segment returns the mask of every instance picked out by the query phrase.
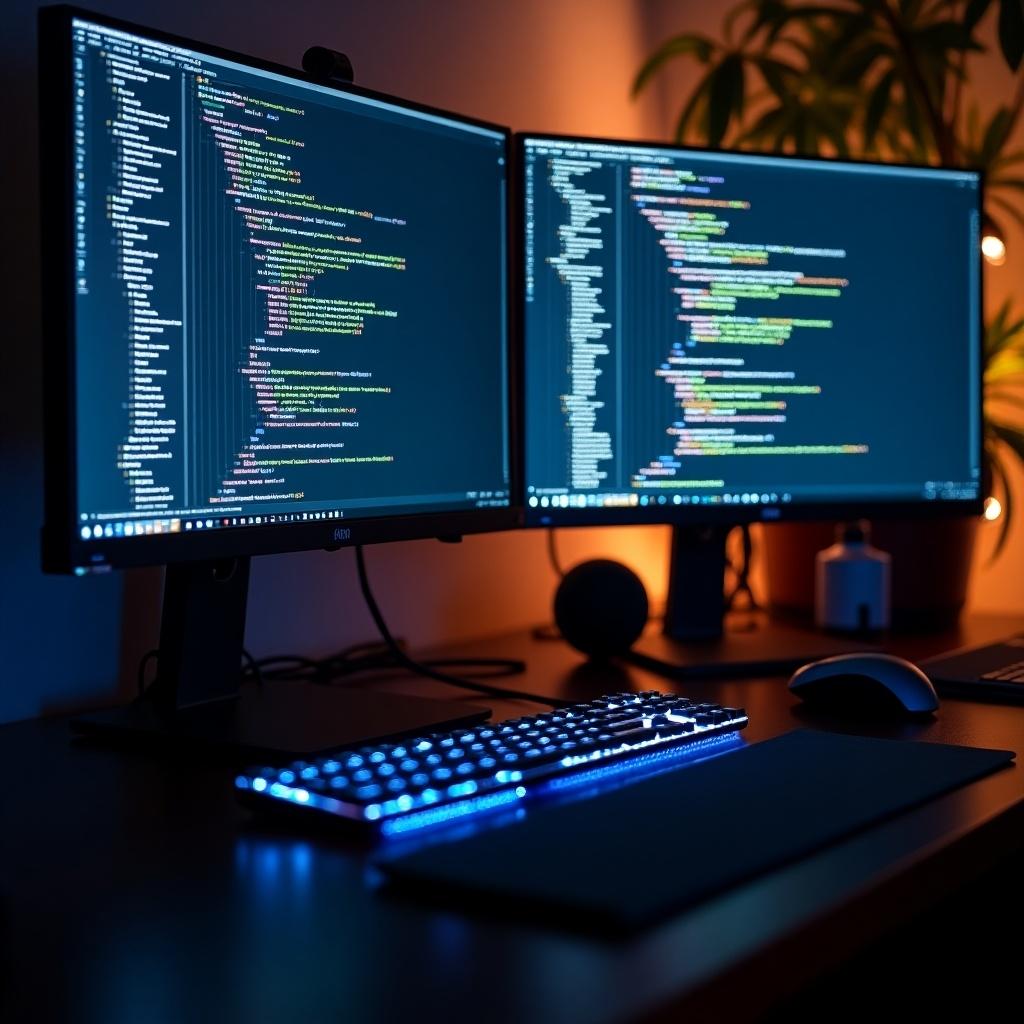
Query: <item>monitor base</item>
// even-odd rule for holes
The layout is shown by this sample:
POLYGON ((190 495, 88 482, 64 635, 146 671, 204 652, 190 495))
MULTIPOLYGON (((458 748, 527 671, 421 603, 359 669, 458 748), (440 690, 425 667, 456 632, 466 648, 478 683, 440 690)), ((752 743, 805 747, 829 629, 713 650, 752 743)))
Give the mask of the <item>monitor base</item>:
POLYGON ((78 716, 71 723, 77 733, 124 745, 170 748, 199 748, 237 760, 289 761, 400 736, 471 725, 489 718, 489 710, 473 704, 294 682, 269 682, 244 686, 237 697, 173 711, 163 710, 151 700, 141 699, 126 707, 78 716))
POLYGON ((725 617, 726 628, 720 636, 699 640, 679 640, 660 632, 653 632, 640 638, 626 657, 629 662, 674 679, 693 680, 785 675, 806 663, 839 654, 878 650, 869 644, 775 622, 762 613, 734 613, 725 617))

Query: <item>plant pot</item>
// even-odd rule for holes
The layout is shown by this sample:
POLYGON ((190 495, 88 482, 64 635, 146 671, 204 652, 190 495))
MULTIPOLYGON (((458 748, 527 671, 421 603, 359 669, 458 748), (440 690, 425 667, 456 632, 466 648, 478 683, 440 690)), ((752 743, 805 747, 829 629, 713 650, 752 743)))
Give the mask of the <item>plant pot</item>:
MULTIPOLYGON (((977 517, 911 521, 887 520, 872 523, 871 543, 892 556, 892 627, 894 631, 915 632, 942 631, 955 627, 965 603, 978 523, 977 517)), ((764 527, 761 546, 767 577, 768 605, 771 615, 805 624, 813 623, 815 563, 817 553, 834 542, 834 524, 821 522, 769 524, 764 527)))

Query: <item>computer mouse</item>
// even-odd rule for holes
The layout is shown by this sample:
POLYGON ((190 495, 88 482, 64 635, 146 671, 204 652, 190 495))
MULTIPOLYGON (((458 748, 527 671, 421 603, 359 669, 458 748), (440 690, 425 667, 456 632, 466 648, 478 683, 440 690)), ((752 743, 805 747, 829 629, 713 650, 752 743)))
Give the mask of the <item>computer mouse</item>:
POLYGON ((859 717, 903 717, 928 714, 937 710, 939 703, 935 689, 923 671, 909 661, 894 656, 878 653, 854 653, 827 658, 804 666, 797 670, 789 681, 789 690, 810 704, 836 713, 859 717))

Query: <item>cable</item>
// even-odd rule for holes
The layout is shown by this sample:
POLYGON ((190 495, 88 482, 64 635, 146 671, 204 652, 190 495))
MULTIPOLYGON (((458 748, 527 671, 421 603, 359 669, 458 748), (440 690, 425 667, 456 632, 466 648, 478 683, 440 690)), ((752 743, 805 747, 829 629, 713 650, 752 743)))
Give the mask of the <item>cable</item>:
MULTIPOLYGON (((565 578, 565 571, 562 565, 557 548, 556 537, 556 530, 553 526, 546 529, 546 549, 551 569, 560 580, 565 578)), ((558 627, 553 623, 532 627, 531 634, 533 639, 541 641, 559 641, 563 639, 558 627)))
MULTIPOLYGON (((300 655, 277 655, 254 659, 246 652, 248 674, 276 681, 303 680, 322 685, 329 685, 339 679, 370 671, 380 671, 404 666, 394 656, 385 642, 375 641, 356 644, 323 658, 315 659, 300 655)), ((485 670, 484 678, 499 678, 522 673, 526 667, 522 661, 498 658, 446 658, 429 660, 421 663, 431 668, 458 667, 485 670)), ((395 638, 398 646, 404 649, 403 640, 395 638)))
POLYGON ((749 524, 740 525, 741 538, 741 559, 738 567, 730 560, 729 565, 736 578, 733 588, 726 597, 726 606, 728 610, 737 610, 737 602, 741 595, 746 595, 746 606, 744 610, 751 611, 759 610, 760 606, 752 590, 749 578, 752 570, 753 554, 753 543, 749 524))
POLYGON ((546 532, 547 550, 550 565, 553 571, 559 578, 563 578, 566 574, 559 557, 556 540, 556 531, 554 527, 549 527, 546 532))
POLYGON ((137 688, 138 696, 141 697, 145 692, 147 688, 146 681, 146 669, 151 661, 158 658, 159 653, 158 649, 151 649, 141 656, 139 663, 137 673, 137 688))
POLYGON ((245 663, 245 668, 243 671, 243 678, 246 672, 252 675, 254 679, 259 685, 263 685, 264 679, 260 664, 247 649, 242 647, 242 658, 245 663))
MULTIPOLYGON (((146 683, 146 671, 151 661, 157 661, 157 678, 159 674, 159 660, 160 652, 157 647, 146 652, 141 656, 137 671, 137 695, 141 698, 154 683, 146 683)), ((242 671, 242 676, 251 675, 257 683, 262 684, 265 676, 261 670, 261 663, 256 660, 249 651, 243 648, 241 654, 245 667, 242 671)))
POLYGON ((495 686, 447 673, 414 660, 401 648, 390 632, 370 587, 362 545, 356 545, 355 550, 358 577, 363 598, 383 640, 398 663, 413 672, 454 686, 479 692, 490 696, 525 700, 553 707, 563 707, 568 703, 558 699, 495 686))

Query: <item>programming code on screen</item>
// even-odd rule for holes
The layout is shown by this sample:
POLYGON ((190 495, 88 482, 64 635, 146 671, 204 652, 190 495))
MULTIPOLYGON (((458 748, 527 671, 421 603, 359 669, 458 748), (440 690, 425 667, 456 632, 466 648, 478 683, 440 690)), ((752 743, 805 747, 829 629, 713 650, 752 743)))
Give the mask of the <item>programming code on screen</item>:
POLYGON ((592 142, 531 138, 524 141, 525 301, 528 505, 536 509, 870 501, 964 500, 978 495, 980 360, 978 273, 979 182, 977 174, 697 152, 592 142))
POLYGON ((508 505, 505 138, 498 131, 325 88, 77 20, 73 23, 76 403, 79 528, 83 539, 301 520, 493 507, 508 505))

